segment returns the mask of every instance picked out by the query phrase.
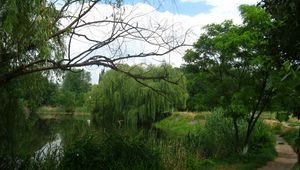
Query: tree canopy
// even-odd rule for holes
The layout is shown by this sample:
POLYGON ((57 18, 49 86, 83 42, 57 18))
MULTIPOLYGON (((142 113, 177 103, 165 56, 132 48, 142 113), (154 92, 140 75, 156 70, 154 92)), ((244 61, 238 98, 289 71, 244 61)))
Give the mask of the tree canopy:
POLYGON ((63 79, 62 89, 67 90, 73 92, 77 95, 78 95, 81 93, 85 93, 89 91, 90 89, 91 84, 90 86, 91 77, 90 72, 89 72, 82 70, 78 70, 74 69, 71 71, 66 73, 66 74, 63 79))
POLYGON ((280 54, 280 58, 278 58, 281 63, 289 60, 292 64, 296 64, 298 65, 300 57, 300 31, 299 33, 300 27, 300 1, 294 0, 262 0, 259 4, 259 6, 263 7, 271 16, 274 21, 275 25, 274 26, 267 37, 270 39, 270 49, 272 49, 273 54, 276 55, 280 54))
POLYGON ((150 126, 152 122, 158 119, 163 113, 172 111, 185 109, 187 96, 185 78, 180 71, 175 69, 168 65, 156 66, 150 66, 146 67, 142 66, 133 66, 121 65, 122 69, 129 70, 135 73, 151 77, 166 71, 170 74, 168 76, 170 81, 179 83, 178 85, 168 82, 160 80, 147 80, 141 81, 129 77, 113 70, 109 70, 103 75, 99 84, 91 94, 94 102, 94 109, 93 113, 98 121, 105 125, 113 126, 117 126, 118 122, 123 125, 124 124, 130 126, 145 125, 150 126))

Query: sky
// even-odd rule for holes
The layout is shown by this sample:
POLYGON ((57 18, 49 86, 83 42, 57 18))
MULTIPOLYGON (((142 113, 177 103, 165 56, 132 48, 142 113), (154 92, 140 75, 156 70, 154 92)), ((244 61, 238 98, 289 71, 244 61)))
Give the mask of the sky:
POLYGON ((191 16, 194 16, 200 13, 205 13, 210 12, 208 11, 214 7, 211 5, 210 5, 203 0, 158 0, 160 1, 154 0, 150 1, 136 0, 128 0, 123 3, 133 5, 137 3, 145 3, 150 5, 154 7, 160 12, 166 12, 166 11, 170 12, 174 14, 179 14, 191 16))
MULTIPOLYGON (((238 7, 242 4, 254 5, 259 1, 255 0, 168 0, 124 0, 123 2, 124 14, 129 18, 133 18, 132 22, 141 24, 145 27, 152 28, 153 25, 158 24, 171 28, 169 34, 171 33, 176 37, 180 38, 187 33, 185 43, 191 45, 198 39, 201 33, 203 33, 203 26, 213 23, 220 23, 227 19, 233 20, 234 24, 241 24, 242 20, 239 13, 238 7)), ((184 62, 182 57, 187 49, 192 47, 185 46, 165 56, 155 57, 151 57, 140 59, 135 59, 125 62, 129 64, 137 64, 141 63, 154 64, 158 64, 162 61, 166 61, 175 67, 180 67, 184 62)), ((126 53, 139 53, 141 52, 154 50, 156 48, 146 43, 134 41, 127 41, 122 49, 126 53)), ((86 20, 90 20, 101 17, 104 18, 109 16, 113 9, 109 5, 103 4, 97 4, 95 10, 91 11, 91 14, 87 16, 86 20)), ((101 28, 89 28, 89 30, 82 30, 83 33, 103 39, 105 34, 109 34, 110 26, 104 26, 101 28)), ((71 55, 77 54, 84 49, 89 47, 87 42, 85 44, 82 40, 72 41, 72 48, 71 55)), ((98 81, 99 74, 103 68, 93 66, 84 68, 91 73, 92 77, 92 83, 96 84, 98 81)), ((111 50, 104 48, 95 52, 104 54, 107 56, 111 56, 111 50)))

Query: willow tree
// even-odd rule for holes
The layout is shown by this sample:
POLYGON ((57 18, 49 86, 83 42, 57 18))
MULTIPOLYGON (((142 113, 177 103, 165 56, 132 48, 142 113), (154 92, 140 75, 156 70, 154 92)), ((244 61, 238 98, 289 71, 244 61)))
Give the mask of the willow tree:
POLYGON ((169 73, 168 77, 168 81, 160 80, 145 80, 141 81, 124 75, 113 70, 107 71, 102 77, 97 88, 94 91, 93 99, 95 107, 93 113, 97 123, 104 126, 118 126, 122 125, 133 126, 149 126, 153 122, 159 118, 162 114, 176 110, 184 109, 186 105, 187 95, 185 82, 185 78, 181 72, 168 65, 163 65, 158 67, 154 66, 150 66, 146 67, 142 66, 133 66, 121 65, 122 69, 129 70, 135 73, 150 77, 158 75, 166 71, 169 73))

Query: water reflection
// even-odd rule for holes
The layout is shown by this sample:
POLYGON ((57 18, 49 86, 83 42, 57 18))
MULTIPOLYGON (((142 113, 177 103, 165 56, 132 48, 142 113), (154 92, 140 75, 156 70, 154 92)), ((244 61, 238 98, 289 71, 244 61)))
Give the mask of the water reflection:
POLYGON ((48 156, 55 158, 56 161, 59 161, 59 159, 62 155, 63 148, 62 147, 62 139, 61 134, 57 133, 54 140, 46 143, 42 148, 35 152, 35 158, 33 158, 37 161, 44 161, 48 156))

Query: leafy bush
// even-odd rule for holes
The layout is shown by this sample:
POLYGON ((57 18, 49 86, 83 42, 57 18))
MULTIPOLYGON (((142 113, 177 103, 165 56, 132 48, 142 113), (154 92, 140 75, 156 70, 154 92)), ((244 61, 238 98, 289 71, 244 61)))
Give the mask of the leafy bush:
MULTIPOLYGON (((208 158, 223 158, 227 156, 232 155, 236 153, 234 130, 233 124, 231 119, 224 116, 224 113, 222 109, 216 109, 207 119, 206 123, 204 127, 199 129, 195 132, 188 135, 186 139, 187 144, 186 145, 190 151, 200 153, 203 157, 208 158)), ((249 148, 253 150, 257 150, 261 149, 265 146, 273 146, 274 142, 272 131, 269 127, 261 122, 257 122, 257 123, 251 137, 249 148)), ((240 135, 240 142, 242 142, 245 137, 247 121, 243 120, 238 120, 238 126, 240 135)))
POLYGON ((75 94, 73 92, 65 90, 66 91, 62 91, 62 90, 58 92, 57 97, 57 102, 62 105, 65 111, 69 113, 73 113, 75 110, 75 94))
POLYGON ((234 151, 234 146, 231 144, 234 143, 233 139, 233 129, 231 121, 227 118, 225 118, 222 109, 218 109, 213 112, 211 116, 209 116, 204 127, 205 128, 199 128, 199 130, 194 133, 192 133, 187 136, 187 140, 188 144, 187 145, 191 151, 195 149, 199 151, 202 156, 211 158, 222 157, 231 153, 234 151))
POLYGON ((116 133, 112 133, 103 137, 105 138, 100 138, 94 135, 89 135, 79 139, 76 141, 69 147, 65 150, 65 154, 61 164, 62 169, 128 169, 163 169, 159 153, 154 150, 149 148, 140 138, 137 138, 122 136, 116 133))
POLYGON ((268 126, 261 121, 258 121, 255 126, 254 130, 251 137, 250 144, 250 149, 255 150, 259 150, 268 147, 273 147, 275 143, 275 140, 273 132, 271 127, 268 126))
POLYGON ((289 129, 285 131, 282 136, 283 136, 283 137, 290 145, 295 146, 295 141, 298 135, 298 130, 296 129, 289 129))
POLYGON ((249 154, 243 155, 238 157, 239 160, 242 161, 242 165, 238 168, 240 169, 247 170, 253 169, 257 169, 260 167, 264 166, 268 161, 272 160, 276 157, 277 153, 274 147, 267 146, 263 148, 262 148, 259 150, 249 150, 251 151, 247 153, 249 154))
POLYGON ((299 134, 299 130, 297 129, 290 129, 286 131, 285 131, 282 136, 283 136, 284 139, 291 145, 298 155, 298 159, 299 161, 300 151, 300 139, 298 135, 299 134))
POLYGON ((289 114, 285 112, 278 112, 277 111, 276 116, 275 118, 279 121, 281 122, 286 121, 289 119, 289 114))

